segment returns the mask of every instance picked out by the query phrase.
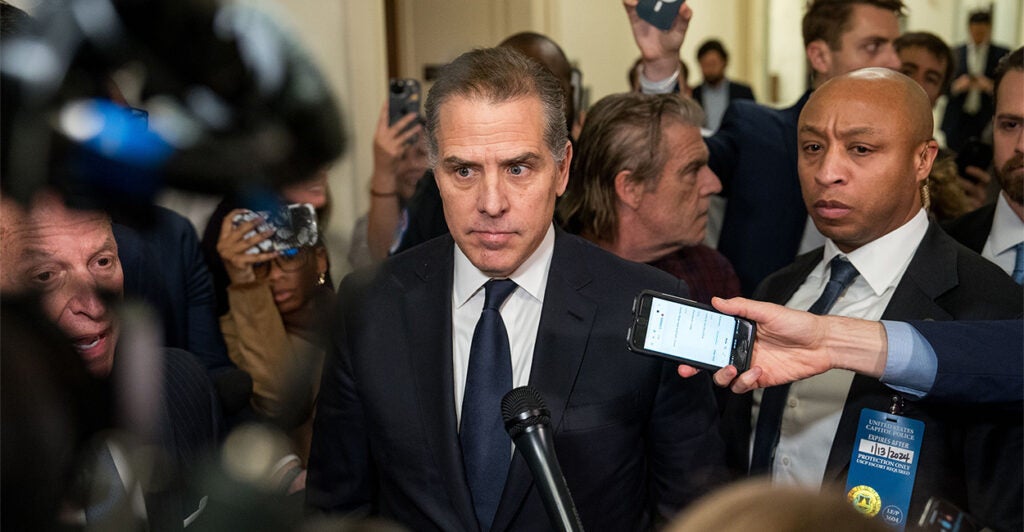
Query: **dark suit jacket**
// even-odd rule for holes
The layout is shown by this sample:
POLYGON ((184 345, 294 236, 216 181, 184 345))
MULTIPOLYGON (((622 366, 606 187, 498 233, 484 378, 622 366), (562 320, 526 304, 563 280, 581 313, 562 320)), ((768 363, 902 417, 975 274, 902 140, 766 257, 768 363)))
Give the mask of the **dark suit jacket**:
POLYGON ((926 338, 936 352, 937 366, 936 378, 927 396, 927 400, 976 403, 1009 403, 1019 411, 1024 397, 1024 333, 1024 322, 1018 319, 987 322, 958 322, 954 323, 926 322, 910 322, 926 338), (986 353, 986 364, 979 364, 972 356, 976 353, 986 353))
MULTIPOLYGON (((755 100, 751 86, 731 80, 728 80, 729 96, 729 103, 739 99, 751 100, 755 100)), ((704 106, 703 97, 703 89, 706 84, 702 83, 693 89, 693 99, 697 101, 702 107, 704 106)))
POLYGON ((952 237, 963 245, 980 254, 991 230, 997 203, 993 202, 943 224, 943 229, 952 237))
POLYGON ((164 321, 165 345, 186 350, 198 357, 205 367, 212 369, 233 366, 228 356, 215 311, 215 299, 211 277, 203 258, 198 237, 190 222, 178 213, 162 207, 153 206, 153 225, 146 227, 135 223, 131 227, 117 222, 113 227, 124 272, 126 295, 136 296, 154 306, 164 321))
POLYGON ((777 110, 744 100, 735 101, 725 112, 720 130, 705 140, 710 153, 709 167, 720 177, 723 187, 722 195, 728 198, 718 248, 732 263, 740 280, 743 294, 749 296, 763 279, 773 272, 791 263, 797 254, 807 217, 801 193, 797 169, 797 124, 799 115, 810 94, 808 91, 793 107, 777 110))
MULTIPOLYGON (((975 516, 980 522, 997 530, 1021 530, 1024 494, 1024 434, 1018 413, 973 407, 908 402, 903 414, 925 422, 924 438, 908 518, 917 519, 930 496, 942 497, 975 516)), ((881 319, 891 320, 987 320, 1017 318, 1024 307, 1024 296, 1018 286, 996 266, 955 242, 936 225, 932 224, 898 285, 881 319)), ((845 485, 860 413, 865 407, 886 412, 894 392, 876 379, 857 375, 852 383, 827 463, 823 482, 845 485)), ((758 290, 757 299, 785 304, 823 256, 820 248, 797 258, 794 264, 770 276, 758 290)), ((751 396, 746 393, 727 404, 723 430, 730 445, 729 458, 734 467, 746 467, 751 422, 751 396)), ((972 353, 974 364, 988 365, 987 352, 972 353)))
MULTIPOLYGON (((956 95, 950 94, 944 113, 941 129, 946 136, 948 147, 954 151, 959 152, 966 141, 971 137, 978 137, 989 123, 994 112, 994 104, 992 95, 982 92, 981 97, 981 104, 979 112, 975 115, 969 115, 962 110, 968 93, 964 92, 956 95)), ((985 63, 984 75, 989 78, 993 78, 997 64, 1002 57, 1009 53, 1008 49, 990 43, 985 63)), ((956 79, 967 72, 967 48, 965 44, 955 48, 954 53, 956 64, 952 79, 956 79)))
MULTIPOLYGON (((624 261, 575 236, 558 229, 529 381, 550 407, 556 452, 585 528, 592 530, 637 530, 650 528, 656 515, 666 518, 720 481, 723 458, 710 382, 706 376, 692 382, 679 378, 674 364, 628 352, 624 342, 633 298, 644 288, 685 294, 685 284, 645 265, 624 261)), ((322 510, 344 512, 364 509, 399 521, 414 530, 478 530, 459 446, 453 390, 451 311, 454 242, 445 235, 387 260, 378 272, 367 270, 350 275, 341 283, 336 335, 321 387, 308 472, 307 503, 322 510)), ((551 527, 526 462, 515 452, 493 530, 547 530, 551 527)))

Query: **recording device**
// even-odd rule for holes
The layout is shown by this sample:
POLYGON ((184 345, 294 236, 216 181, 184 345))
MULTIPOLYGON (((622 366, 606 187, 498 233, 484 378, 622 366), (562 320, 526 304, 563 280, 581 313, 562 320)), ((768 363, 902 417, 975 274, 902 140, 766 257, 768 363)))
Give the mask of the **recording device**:
POLYGON ((972 517, 948 501, 937 497, 930 497, 924 511, 913 530, 928 532, 977 532, 984 529, 977 524, 972 517))
POLYGON ((972 176, 965 171, 968 166, 972 166, 983 169, 987 168, 992 161, 993 157, 993 149, 991 145, 986 143, 975 137, 971 137, 964 145, 956 157, 956 162, 959 175, 977 184, 978 179, 972 176))
POLYGON ((389 125, 393 125, 402 118, 411 113, 415 113, 418 115, 420 111, 421 89, 419 82, 414 79, 405 79, 391 78, 389 84, 389 125))
POLYGON ((748 370, 757 326, 751 321, 721 313, 709 306, 682 298, 650 290, 644 290, 635 298, 633 308, 633 321, 627 333, 627 345, 630 350, 638 353, 665 358, 674 362, 714 371, 731 364, 740 372, 748 370))
POLYGON ((553 527, 564 532, 581 532, 583 528, 563 475, 555 453, 550 422, 550 412, 538 392, 530 386, 523 386, 512 390, 503 397, 501 404, 502 414, 506 430, 530 468, 553 527))
POLYGON ((315 211, 311 204, 293 204, 276 211, 255 211, 247 210, 234 216, 231 223, 236 227, 241 224, 257 219, 264 220, 256 228, 245 234, 243 238, 249 238, 267 230, 274 230, 272 236, 247 250, 246 254, 255 254, 276 251, 289 256, 296 254, 299 247, 315 245, 318 239, 318 227, 315 211))
POLYGON ((670 29, 684 1, 685 0, 639 0, 637 7, 637 13, 640 18, 648 22, 661 30, 666 31, 670 29))

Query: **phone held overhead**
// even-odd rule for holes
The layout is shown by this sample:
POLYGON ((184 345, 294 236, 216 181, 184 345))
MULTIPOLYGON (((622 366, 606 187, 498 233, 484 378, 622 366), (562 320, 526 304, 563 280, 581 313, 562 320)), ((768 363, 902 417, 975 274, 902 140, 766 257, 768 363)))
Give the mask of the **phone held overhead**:
POLYGON ((638 353, 665 358, 677 363, 714 371, 731 364, 741 372, 749 368, 751 354, 756 332, 756 325, 751 321, 721 313, 709 306, 686 299, 645 289, 634 299, 632 323, 627 332, 627 345, 630 350, 638 353))
POLYGON ((419 115, 421 99, 421 88, 419 82, 414 79, 405 79, 391 78, 389 84, 389 125, 393 125, 405 116, 411 113, 419 115))

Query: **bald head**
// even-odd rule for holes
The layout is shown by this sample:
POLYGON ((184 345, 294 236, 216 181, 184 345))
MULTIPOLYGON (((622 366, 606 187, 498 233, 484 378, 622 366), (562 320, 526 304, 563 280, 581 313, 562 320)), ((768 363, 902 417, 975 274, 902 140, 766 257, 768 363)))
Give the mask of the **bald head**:
POLYGON ((848 252, 873 241, 904 225, 922 211, 921 185, 927 178, 938 149, 932 137, 933 124, 929 99, 921 87, 909 77, 888 69, 870 68, 856 71, 831 79, 814 92, 801 112, 798 124, 798 171, 805 204, 818 229, 843 251, 848 252))
MULTIPOLYGON (((807 103, 808 107, 816 100, 828 99, 833 100, 836 94, 841 94, 846 98, 856 95, 880 105, 898 108, 901 112, 898 119, 910 126, 908 132, 915 140, 924 141, 932 138, 934 128, 932 110, 928 95, 919 84, 909 77, 897 71, 886 68, 874 67, 858 70, 833 78, 814 91, 807 103)), ((898 120, 895 115, 892 120, 898 120)))
POLYGON ((564 93, 566 104, 565 108, 567 129, 570 129, 575 116, 575 110, 572 98, 572 87, 571 83, 572 71, 572 66, 560 46, 548 37, 534 32, 521 32, 508 37, 497 46, 514 49, 519 52, 542 65, 558 79, 564 93))

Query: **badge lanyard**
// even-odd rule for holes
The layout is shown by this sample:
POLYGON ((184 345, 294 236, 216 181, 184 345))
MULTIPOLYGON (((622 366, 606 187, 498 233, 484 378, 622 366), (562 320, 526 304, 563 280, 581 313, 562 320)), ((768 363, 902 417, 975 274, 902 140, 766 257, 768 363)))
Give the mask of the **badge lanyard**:
POLYGON ((846 488, 848 500, 859 511, 867 516, 878 519, 901 531, 905 528, 920 454, 921 444, 925 427, 923 422, 902 416, 903 396, 894 393, 889 413, 866 408, 862 410, 852 453, 846 488))

